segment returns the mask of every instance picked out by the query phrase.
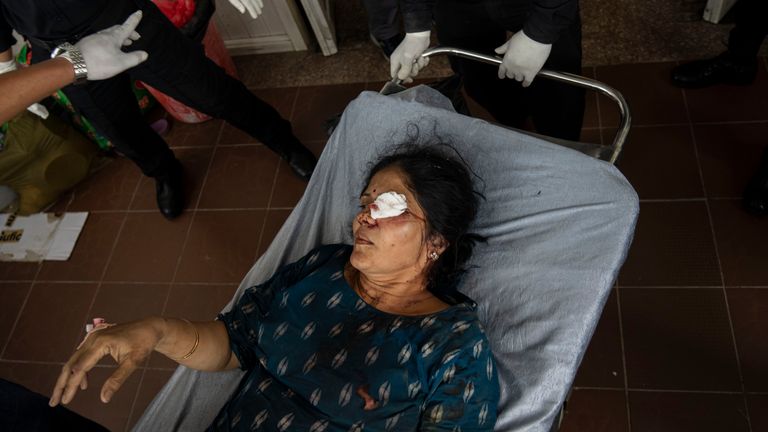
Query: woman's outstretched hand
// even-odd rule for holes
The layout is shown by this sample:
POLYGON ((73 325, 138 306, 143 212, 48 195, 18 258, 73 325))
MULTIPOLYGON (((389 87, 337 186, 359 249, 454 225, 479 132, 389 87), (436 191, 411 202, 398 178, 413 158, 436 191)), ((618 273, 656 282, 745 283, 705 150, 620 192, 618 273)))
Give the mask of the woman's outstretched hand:
POLYGON ((102 402, 107 403, 139 365, 147 358, 162 339, 164 331, 164 320, 160 318, 148 318, 142 320, 108 327, 90 333, 64 366, 55 385, 49 405, 53 407, 60 403, 67 404, 72 401, 78 389, 85 390, 88 385, 86 373, 96 365, 100 359, 108 355, 112 357, 118 365, 117 369, 103 384, 100 395, 102 402))

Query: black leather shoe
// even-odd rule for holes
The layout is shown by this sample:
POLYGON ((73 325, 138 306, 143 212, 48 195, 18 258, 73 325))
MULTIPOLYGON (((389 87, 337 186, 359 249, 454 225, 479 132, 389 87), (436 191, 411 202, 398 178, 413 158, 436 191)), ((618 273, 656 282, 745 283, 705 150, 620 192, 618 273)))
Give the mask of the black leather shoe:
POLYGON ((700 60, 677 66, 671 71, 671 80, 673 85, 684 88, 702 88, 718 84, 725 84, 748 85, 754 81, 757 70, 757 59, 745 61, 736 61, 726 52, 712 59, 700 60))
POLYGON ((302 145, 297 145, 284 157, 290 167, 297 176, 306 181, 310 179, 317 163, 317 159, 312 152, 302 145))
MULTIPOLYGON (((750 213, 759 216, 764 216, 768 215, 768 157, 764 157, 763 165, 758 171, 748 185, 745 191, 742 203, 745 210, 750 213)), ((765 154, 768 156, 768 149, 765 154)))
POLYGON ((167 175, 156 179, 157 204, 160 211, 166 219, 170 220, 176 218, 182 213, 184 206, 183 172, 180 165, 167 175))

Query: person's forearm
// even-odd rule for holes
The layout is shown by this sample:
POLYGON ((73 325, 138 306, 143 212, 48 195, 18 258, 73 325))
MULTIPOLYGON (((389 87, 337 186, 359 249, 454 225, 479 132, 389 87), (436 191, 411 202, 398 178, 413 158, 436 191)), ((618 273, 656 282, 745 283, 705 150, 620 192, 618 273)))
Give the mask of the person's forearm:
POLYGON ((71 83, 74 79, 74 70, 72 65, 67 59, 57 58, 33 65, 27 68, 10 72, 0 75, 0 95, 4 95, 0 101, 0 123, 7 121, 30 105, 46 97, 58 89, 71 83))
POLYGON ((162 337, 155 350, 180 364, 193 369, 208 371, 215 371, 235 368, 239 366, 237 359, 232 353, 229 343, 229 336, 223 323, 219 321, 191 322, 174 318, 159 318, 158 324, 162 329, 162 337), (191 352, 192 354, 185 358, 183 358, 191 352))

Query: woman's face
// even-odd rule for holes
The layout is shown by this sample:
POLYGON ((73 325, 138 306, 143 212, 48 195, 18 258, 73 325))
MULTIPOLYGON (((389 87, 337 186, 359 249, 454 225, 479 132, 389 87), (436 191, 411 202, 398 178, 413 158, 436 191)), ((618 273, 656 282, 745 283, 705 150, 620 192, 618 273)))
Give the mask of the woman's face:
POLYGON ((426 228, 424 211, 419 205, 413 193, 407 188, 404 176, 399 168, 390 167, 380 171, 373 176, 360 198, 361 210, 353 221, 354 248, 350 258, 351 265, 370 278, 385 280, 411 280, 423 274, 427 264, 428 249, 425 234, 426 228), (408 209, 400 215, 388 218, 372 219, 370 212, 370 206, 379 195, 388 192, 394 192, 405 196, 408 209))

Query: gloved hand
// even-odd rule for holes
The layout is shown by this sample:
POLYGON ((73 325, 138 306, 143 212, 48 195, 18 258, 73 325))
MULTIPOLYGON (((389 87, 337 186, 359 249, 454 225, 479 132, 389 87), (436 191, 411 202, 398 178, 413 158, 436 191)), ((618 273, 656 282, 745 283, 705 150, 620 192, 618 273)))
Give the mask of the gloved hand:
MULTIPOLYGON (((49 113, 46 108, 42 105, 38 103, 35 103, 26 108, 28 111, 44 119, 48 117, 49 113)), ((0 74, 8 73, 17 69, 16 60, 12 59, 4 62, 0 62, 0 74)))
POLYGON ((392 79, 397 78, 407 83, 412 82, 412 77, 416 76, 420 70, 428 65, 430 59, 420 57, 423 52, 429 47, 430 41, 430 31, 426 31, 415 33, 406 33, 405 37, 395 50, 390 57, 390 70, 392 79))
POLYGON ((514 79, 522 83, 523 87, 528 87, 531 83, 546 61, 550 54, 551 50, 551 44, 545 44, 532 40, 521 30, 516 33, 503 45, 495 49, 496 53, 504 56, 503 61, 498 70, 498 76, 501 80, 505 77, 514 79))
POLYGON ((260 15, 263 8, 263 0, 228 0, 240 13, 245 13, 246 9, 254 20, 260 15))
POLYGON ((137 11, 129 16, 123 24, 113 26, 81 39, 75 45, 81 52, 85 61, 88 72, 87 80, 98 80, 110 78, 145 61, 149 57, 146 51, 123 52, 120 47, 131 45, 133 41, 137 40, 141 37, 135 30, 142 17, 142 11, 137 11))

